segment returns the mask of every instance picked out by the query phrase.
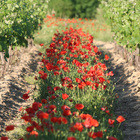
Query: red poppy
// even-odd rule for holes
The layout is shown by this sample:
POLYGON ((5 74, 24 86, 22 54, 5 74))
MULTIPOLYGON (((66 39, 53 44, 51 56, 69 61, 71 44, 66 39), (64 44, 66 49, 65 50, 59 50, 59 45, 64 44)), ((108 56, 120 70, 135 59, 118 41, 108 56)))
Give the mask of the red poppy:
POLYGON ((69 99, 70 102, 74 101, 72 100, 74 99, 69 99))
POLYGON ((83 128, 83 127, 82 123, 78 123, 78 122, 73 126, 74 128, 75 129, 79 131, 82 132, 83 128))
POLYGON ((107 55, 105 55, 105 60, 108 60, 109 58, 109 56, 107 55))
POLYGON ((87 128, 91 128, 92 126, 96 127, 100 126, 99 125, 98 121, 94 119, 91 117, 87 117, 83 123, 83 125, 87 128))
POLYGON ((69 110, 64 110, 63 112, 63 116, 67 116, 71 115, 71 111, 69 110))
POLYGON ((116 138, 111 136, 111 137, 108 138, 108 140, 119 140, 116 138))
POLYGON ((38 132, 37 131, 33 131, 29 134, 31 135, 35 135, 37 137, 38 136, 38 132))
POLYGON ((96 136, 100 138, 104 137, 103 136, 103 132, 102 131, 98 131, 97 133, 96 131, 96 136))
POLYGON ((8 140, 10 138, 6 137, 2 136, 4 137, 0 137, 1 139, 2 140, 8 140))
POLYGON ((76 78, 76 82, 79 83, 81 83, 81 80, 78 78, 76 78))
POLYGON ((31 122, 32 120, 30 116, 23 115, 25 116, 21 117, 21 119, 23 119, 28 122, 31 122))
POLYGON ((49 118, 49 114, 47 113, 42 112, 44 111, 38 111, 37 116, 39 119, 48 119, 49 118))
POLYGON ((14 127, 14 125, 10 125, 6 127, 5 130, 8 131, 14 130, 15 125, 14 127))
POLYGON ((84 108, 84 105, 82 104, 76 104, 75 107, 77 110, 80 110, 84 108))
POLYGON ((47 100, 46 99, 42 99, 41 102, 41 103, 46 104, 47 102, 47 100))
POLYGON ((29 132, 33 131, 34 127, 35 126, 30 126, 26 128, 26 131, 29 132))
POLYGON ((108 121, 109 125, 113 125, 115 121, 115 120, 108 119, 108 121))
POLYGON ((68 122, 66 118, 64 117, 59 117, 58 120, 62 120, 60 121, 64 124, 67 124, 68 122))
POLYGON ((41 53, 37 53, 41 56, 43 54, 41 53))
POLYGON ((70 107, 66 106, 68 105, 64 105, 60 108, 63 110, 70 110, 70 107))
POLYGON ((118 116, 118 118, 116 120, 120 123, 126 120, 125 119, 123 116, 118 116))
POLYGON ((101 138, 103 137, 103 132, 101 131, 97 131, 99 132, 90 132, 88 133, 89 137, 93 138, 94 139, 98 137, 101 138))
POLYGON ((56 110, 56 106, 55 105, 51 105, 48 107, 52 110, 56 110))
POLYGON ((43 46, 45 44, 41 43, 40 46, 43 46))
POLYGON ((25 101, 26 100, 30 97, 29 95, 25 93, 25 95, 24 93, 22 97, 25 101))
POLYGON ((29 115, 34 114, 35 114, 35 110, 33 108, 29 107, 30 108, 26 108, 26 111, 29 115))
POLYGON ((67 98, 70 96, 65 93, 63 94, 62 95, 63 100, 67 99, 67 98))
POLYGON ((56 123, 58 120, 58 118, 56 117, 52 117, 51 120, 51 122, 56 123))
POLYGON ((54 91, 58 90, 62 89, 61 88, 57 86, 58 87, 54 87, 54 91))
POLYGON ((67 140, 76 140, 76 138, 74 137, 68 137, 67 140))
POLYGON ((32 105, 32 107, 36 112, 42 105, 42 104, 38 102, 34 102, 32 105))

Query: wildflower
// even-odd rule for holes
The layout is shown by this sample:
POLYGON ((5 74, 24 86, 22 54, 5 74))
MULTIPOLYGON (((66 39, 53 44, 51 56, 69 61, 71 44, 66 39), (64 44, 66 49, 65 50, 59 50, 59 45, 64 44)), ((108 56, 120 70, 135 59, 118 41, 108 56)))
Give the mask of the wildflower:
POLYGON ((119 140, 116 138, 111 136, 111 137, 108 138, 108 140, 119 140))
POLYGON ((67 116, 71 115, 71 111, 69 110, 64 110, 63 112, 63 116, 67 116))
POLYGON ((76 104, 75 107, 77 110, 80 110, 84 108, 84 105, 82 104, 76 104))
POLYGON ((49 118, 49 114, 45 113, 42 111, 38 111, 37 116, 39 119, 48 119, 49 118))
POLYGON ((108 119, 108 121, 109 125, 113 125, 115 121, 115 120, 108 119))
POLYGON ((47 102, 47 100, 46 99, 42 99, 41 102, 41 103, 46 104, 47 102))
POLYGON ((4 137, 0 137, 1 139, 2 140, 8 140, 10 138, 6 137, 2 136, 4 137))
POLYGON ((108 60, 109 58, 109 56, 107 55, 105 55, 105 60, 108 60))
POLYGON ((41 42, 40 46, 44 46, 43 42, 42 44, 41 42))
POLYGON ((25 95, 24 93, 22 97, 25 101, 26 100, 29 98, 29 95, 25 93, 25 95))
POLYGON ((116 120, 120 123, 126 120, 125 119, 123 116, 118 116, 118 118, 116 120))
POLYGON ((67 98, 70 96, 65 93, 63 94, 62 95, 63 100, 67 99, 67 98))
POLYGON ((83 128, 83 127, 82 123, 78 123, 78 121, 73 127, 77 130, 81 132, 82 132, 83 128))
POLYGON ((35 126, 30 126, 26 128, 26 131, 29 132, 33 131, 34 127, 35 126))
POLYGON ((32 131, 31 130, 30 135, 35 135, 37 137, 38 136, 38 132, 36 131, 32 131))
POLYGON ((14 130, 15 125, 14 127, 14 125, 10 125, 6 127, 5 130, 8 131, 14 130))
POLYGON ((74 137, 68 137, 67 140, 76 140, 76 138, 74 137))

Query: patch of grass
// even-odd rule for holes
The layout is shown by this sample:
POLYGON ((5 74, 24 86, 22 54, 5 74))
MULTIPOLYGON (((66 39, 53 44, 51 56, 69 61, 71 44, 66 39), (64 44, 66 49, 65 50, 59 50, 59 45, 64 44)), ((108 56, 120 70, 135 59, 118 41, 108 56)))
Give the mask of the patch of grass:
POLYGON ((94 40, 98 40, 102 41, 107 42, 113 41, 112 36, 112 34, 110 26, 107 25, 106 22, 105 18, 103 16, 103 12, 99 7, 97 12, 96 19, 91 20, 83 19, 70 19, 64 18, 66 19, 57 18, 49 16, 47 17, 49 18, 44 19, 44 23, 42 25, 42 29, 38 31, 34 34, 34 39, 35 43, 39 44, 42 43, 46 45, 49 45, 50 41, 51 43, 52 38, 57 31, 61 32, 61 31, 66 29, 67 28, 71 27, 76 28, 81 28, 87 33, 91 34, 94 38, 94 40))
MULTIPOLYGON (((15 127, 15 129, 6 133, 6 134, 10 139, 11 140, 16 140, 21 138, 25 136, 26 132, 26 128, 25 125, 20 125, 22 124, 18 125, 18 127, 15 127)), ((20 119, 20 121, 21 121, 21 120, 20 119)))
POLYGON ((34 75, 25 75, 24 79, 30 84, 33 84, 31 85, 35 84, 36 80, 35 82, 34 75))

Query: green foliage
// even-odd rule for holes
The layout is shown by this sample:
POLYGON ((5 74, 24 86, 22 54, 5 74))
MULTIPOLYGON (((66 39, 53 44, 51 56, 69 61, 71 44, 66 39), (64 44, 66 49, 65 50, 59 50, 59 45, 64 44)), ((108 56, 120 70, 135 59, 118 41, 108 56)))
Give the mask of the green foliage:
POLYGON ((140 43, 140 38, 139 40, 140 34, 140 1, 138 0, 117 0, 113 1, 111 0, 105 1, 107 0, 102 0, 102 7, 104 10, 104 15, 108 20, 108 22, 111 26, 112 30, 115 34, 114 38, 120 46, 121 45, 125 45, 129 48, 131 48, 134 50, 138 47, 140 43))
POLYGON ((0 3, 0 45, 0 51, 8 52, 7 51, 9 47, 9 46, 14 45, 27 46, 27 39, 31 37, 36 29, 38 28, 38 24, 39 24, 42 22, 46 12, 47 6, 46 0, 40 0, 42 1, 34 0, 2 0, 0 3))
POLYGON ((99 0, 83 0, 85 1, 77 0, 51 0, 49 3, 49 8, 50 10, 54 10, 55 11, 57 16, 66 17, 73 18, 71 17, 86 18, 94 18, 96 13, 96 10, 99 4, 99 0))

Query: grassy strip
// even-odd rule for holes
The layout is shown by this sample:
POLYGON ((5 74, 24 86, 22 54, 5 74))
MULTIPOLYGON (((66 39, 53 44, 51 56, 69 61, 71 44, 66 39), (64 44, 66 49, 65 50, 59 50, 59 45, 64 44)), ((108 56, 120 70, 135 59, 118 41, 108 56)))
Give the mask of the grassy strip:
POLYGON ((113 41, 112 38, 112 33, 110 28, 111 27, 107 25, 104 18, 102 16, 103 13, 101 9, 98 9, 98 13, 95 20, 89 20, 85 18, 86 19, 71 19, 55 18, 55 16, 47 16, 44 20, 44 24, 42 25, 42 29, 36 33, 34 37, 35 37, 35 43, 39 44, 42 43, 46 44, 47 43, 49 44, 54 34, 57 30, 61 32, 67 28, 71 27, 76 28, 82 28, 84 32, 91 34, 93 37, 94 35, 94 40, 98 40, 107 42, 108 41, 113 41))

